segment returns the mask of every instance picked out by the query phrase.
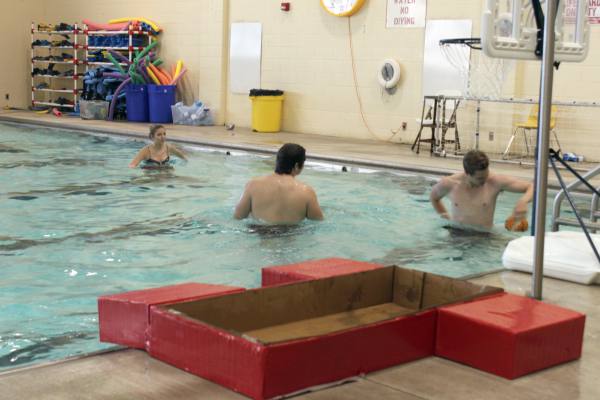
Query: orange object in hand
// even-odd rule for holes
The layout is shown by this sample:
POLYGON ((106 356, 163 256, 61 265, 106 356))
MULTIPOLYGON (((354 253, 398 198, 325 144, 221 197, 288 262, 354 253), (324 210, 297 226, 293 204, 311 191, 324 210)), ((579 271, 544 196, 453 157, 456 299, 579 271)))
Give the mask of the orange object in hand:
POLYGON ((510 231, 514 231, 523 232, 527 230, 528 228, 528 223, 527 219, 523 218, 517 222, 512 215, 505 221, 505 228, 510 231))

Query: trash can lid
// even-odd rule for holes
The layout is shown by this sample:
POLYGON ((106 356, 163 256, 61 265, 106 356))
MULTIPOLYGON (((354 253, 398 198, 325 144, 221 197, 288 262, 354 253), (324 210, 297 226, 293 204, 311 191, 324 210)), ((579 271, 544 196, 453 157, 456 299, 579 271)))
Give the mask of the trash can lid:
POLYGON ((283 95, 284 92, 282 90, 278 90, 258 89, 251 89, 249 93, 249 96, 253 97, 260 96, 279 96, 283 95))

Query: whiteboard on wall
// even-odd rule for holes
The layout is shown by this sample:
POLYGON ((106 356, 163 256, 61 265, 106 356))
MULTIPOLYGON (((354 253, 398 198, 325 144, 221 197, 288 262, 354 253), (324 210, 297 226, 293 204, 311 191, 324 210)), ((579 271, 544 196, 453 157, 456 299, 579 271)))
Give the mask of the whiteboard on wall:
POLYGON ((261 68, 261 49, 262 27, 261 23, 253 23, 241 22, 231 24, 230 37, 229 68, 230 90, 233 93, 239 93, 248 94, 251 88, 260 88, 261 68))
POLYGON ((460 38, 467 38, 471 37, 472 27, 472 20, 428 20, 426 24, 423 58, 423 96, 443 94, 452 95, 463 95, 466 87, 466 81, 457 68, 451 65, 442 53, 438 42, 443 39, 460 38))

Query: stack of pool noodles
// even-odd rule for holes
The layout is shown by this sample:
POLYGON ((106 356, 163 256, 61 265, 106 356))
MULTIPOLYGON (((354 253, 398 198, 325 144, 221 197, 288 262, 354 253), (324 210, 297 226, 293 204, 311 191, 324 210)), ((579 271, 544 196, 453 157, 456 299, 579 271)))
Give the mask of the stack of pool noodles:
MULTIPOLYGON (((109 50, 105 57, 113 64, 114 68, 102 73, 102 78, 117 79, 120 83, 112 95, 108 118, 110 120, 114 119, 115 108, 118 101, 122 96, 121 92, 128 83, 139 84, 176 85, 187 71, 180 59, 169 71, 160 67, 163 62, 153 49, 159 44, 155 39, 141 51, 135 51, 135 56, 132 61, 117 51, 109 50)), ((153 22, 145 18, 136 17, 110 20, 108 24, 97 24, 88 20, 84 20, 90 30, 109 30, 144 29, 157 34, 161 32, 161 28, 153 22)))
POLYGON ((130 18, 123 18, 111 20, 108 24, 96 23, 84 18, 82 23, 86 24, 88 30, 91 31, 129 31, 127 30, 136 31, 142 31, 149 32, 156 36, 161 33, 162 29, 155 23, 145 18, 137 17, 130 18))
POLYGON ((118 71, 102 74, 106 76, 123 80, 116 90, 109 109, 108 119, 112 120, 117 99, 122 89, 129 83, 138 84, 177 85, 187 70, 183 65, 183 61, 179 60, 170 72, 159 66, 164 63, 156 54, 153 50, 159 42, 155 41, 136 54, 131 62, 123 55, 113 50, 109 50, 107 57, 118 71), (126 68, 120 64, 125 64, 126 68))

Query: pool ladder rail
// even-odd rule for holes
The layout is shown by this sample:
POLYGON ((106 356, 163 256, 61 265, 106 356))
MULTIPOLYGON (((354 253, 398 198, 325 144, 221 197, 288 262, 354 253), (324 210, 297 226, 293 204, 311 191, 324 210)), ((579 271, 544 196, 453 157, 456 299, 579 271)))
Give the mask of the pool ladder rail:
MULTIPOLYGON (((569 193, 585 184, 583 180, 575 179, 564 188, 558 192, 553 201, 552 224, 551 231, 558 231, 560 226, 572 226, 576 227, 581 225, 576 218, 571 217, 561 216, 562 205, 566 197, 565 188, 569 193)), ((585 225, 592 233, 596 233, 600 228, 600 207, 600 196, 596 193, 592 193, 589 213, 585 213, 581 215, 582 221, 585 225)), ((582 176, 586 181, 596 176, 600 175, 600 165, 590 170, 582 176)), ((600 186, 595 189, 600 192, 600 186)))

